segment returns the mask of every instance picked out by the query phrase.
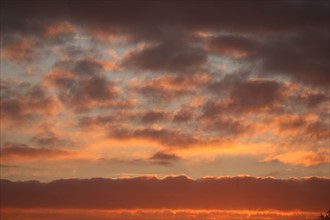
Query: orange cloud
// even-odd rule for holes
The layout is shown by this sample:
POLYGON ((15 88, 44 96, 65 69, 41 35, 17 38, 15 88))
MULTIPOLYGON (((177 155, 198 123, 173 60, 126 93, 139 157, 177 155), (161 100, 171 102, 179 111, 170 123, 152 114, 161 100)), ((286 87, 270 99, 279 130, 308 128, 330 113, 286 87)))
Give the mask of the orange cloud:
POLYGON ((129 82, 129 86, 131 89, 140 93, 146 97, 151 99, 154 101, 168 101, 182 97, 186 95, 190 95, 194 94, 198 89, 204 85, 206 85, 210 78, 207 74, 196 74, 192 75, 177 75, 163 76, 159 77, 149 80, 144 80, 134 79, 129 82))
POLYGON ((47 37, 55 37, 60 35, 65 34, 73 33, 75 30, 74 26, 71 24, 67 22, 59 22, 54 24, 53 24, 47 27, 44 33, 47 37))
POLYGON ((100 63, 106 71, 120 71, 122 70, 120 66, 117 66, 119 65, 115 62, 103 61, 99 61, 100 63))
MULTIPOLYGON (((281 115, 277 117, 273 120, 274 127, 276 127, 278 131, 278 135, 284 137, 284 136, 293 137, 301 136, 302 141, 305 137, 316 140, 320 142, 328 138, 328 124, 326 121, 322 121, 318 118, 316 114, 309 113, 311 114, 299 115, 289 114, 281 115)), ((299 140, 296 141, 299 142, 299 140)))
POLYGON ((36 50, 35 52, 36 47, 36 43, 31 40, 27 38, 22 37, 13 42, 10 43, 1 49, 1 57, 2 57, 7 60, 16 63, 20 63, 31 60, 36 56, 36 50))
POLYGON ((209 50, 220 55, 228 56, 236 59, 240 59, 250 57, 259 53, 260 47, 260 43, 253 38, 239 36, 231 35, 220 35, 222 36, 214 37, 212 38, 209 45, 209 50))
POLYGON ((277 154, 278 155, 268 157, 263 161, 268 161, 277 160, 284 163, 288 164, 297 165, 312 166, 316 166, 325 163, 330 163, 330 156, 329 158, 330 153, 329 149, 320 149, 322 150, 310 151, 302 151, 300 150, 289 152, 277 154))

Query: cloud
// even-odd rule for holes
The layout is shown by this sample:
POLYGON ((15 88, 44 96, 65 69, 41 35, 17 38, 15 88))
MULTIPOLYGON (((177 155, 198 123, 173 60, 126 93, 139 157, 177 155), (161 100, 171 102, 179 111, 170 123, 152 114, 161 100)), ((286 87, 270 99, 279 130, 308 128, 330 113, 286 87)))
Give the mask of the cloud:
POLYGON ((163 165, 170 165, 171 163, 176 161, 180 159, 177 155, 164 152, 160 151, 156 153, 151 157, 150 156, 150 161, 153 163, 163 165))
POLYGON ((74 26, 71 24, 67 22, 57 22, 59 23, 55 23, 52 25, 48 26, 45 30, 44 34, 48 37, 57 37, 61 35, 70 34, 74 32, 75 32, 74 26))
POLYGON ((27 62, 32 60, 36 58, 37 56, 37 47, 38 49, 36 42, 35 42, 28 38, 22 38, 24 37, 17 39, 3 47, 2 50, 1 57, 5 59, 6 60, 19 64, 27 62))
POLYGON ((300 129, 305 127, 307 122, 306 121, 303 117, 284 117, 286 118, 281 118, 279 124, 279 129, 283 131, 288 130, 293 130, 300 129))
POLYGON ((312 166, 317 166, 321 164, 323 164, 330 163, 329 153, 330 153, 328 149, 324 149, 322 150, 318 150, 317 152, 313 151, 303 151, 299 150, 292 152, 293 151, 289 152, 282 153, 272 156, 270 156, 264 160, 265 162, 272 161, 279 161, 283 163, 294 165, 301 165, 309 167, 312 166))
POLYGON ((246 123, 242 121, 229 118, 212 117, 212 118, 204 120, 202 120, 202 124, 205 126, 205 130, 212 131, 216 131, 218 135, 219 134, 226 137, 231 136, 237 136, 244 133, 251 132, 252 132, 253 128, 252 126, 246 125, 246 123))
POLYGON ((79 117, 78 121, 78 126, 82 128, 89 128, 89 129, 93 126, 108 126, 112 124, 122 123, 127 121, 128 120, 130 115, 123 111, 119 111, 121 110, 117 111, 116 111, 112 114, 103 115, 93 116, 85 116, 79 117))
POLYGON ((186 109, 181 109, 175 113, 173 119, 174 122, 186 122, 194 118, 194 114, 192 110, 186 109))
POLYGON ((55 68, 45 76, 44 80, 47 85, 58 89, 58 97, 66 106, 78 111, 82 111, 89 110, 96 107, 108 107, 125 104, 123 101, 118 99, 119 93, 119 89, 115 87, 113 82, 106 78, 103 74, 104 68, 99 62, 92 60, 85 59, 79 60, 71 60, 57 63, 55 68))
POLYGON ((310 93, 312 94, 307 94, 307 95, 302 97, 303 101, 307 103, 307 106, 311 108, 316 107, 325 102, 330 98, 325 95, 326 94, 320 93, 310 93))
POLYGON ((269 108, 278 102, 280 102, 283 97, 282 91, 283 87, 280 83, 275 81, 259 80, 248 80, 250 81, 241 82, 236 85, 232 90, 230 94, 230 97, 233 102, 233 107, 235 108, 247 110, 253 110, 265 108, 269 108))
POLYGON ((330 40, 329 33, 323 31, 321 32, 301 34, 294 36, 279 38, 281 39, 270 40, 268 48, 261 52, 260 55, 262 60, 262 70, 267 74, 273 73, 290 77, 297 81, 309 85, 324 86, 328 85, 329 77, 328 73, 330 68, 329 63, 330 55, 327 47, 323 46, 330 40))
POLYGON ((7 122, 17 124, 21 124, 26 121, 34 119, 39 119, 42 117, 50 117, 56 115, 59 106, 56 97, 49 94, 47 90, 43 86, 36 84, 37 85, 32 85, 26 82, 22 82, 9 80, 1 80, 1 85, 2 91, 0 103, 1 103, 1 114, 3 119, 7 122))
POLYGON ((162 208, 173 209, 209 209, 226 210, 231 209, 286 210, 322 211, 327 209, 329 189, 329 179, 316 178, 302 179, 288 179, 284 180, 268 178, 242 177, 228 177, 218 178, 210 177, 194 180, 190 179, 185 176, 170 176, 163 179, 143 176, 129 179, 104 179, 100 178, 88 179, 76 179, 58 180, 47 183, 41 183, 36 181, 18 182, 12 182, 8 180, 1 180, 2 191, 1 196, 1 208, 61 208, 72 209, 76 208, 85 209, 158 209, 162 208))
POLYGON ((320 140, 325 140, 329 138, 329 123, 328 123, 324 121, 317 120, 307 125, 306 132, 306 133, 309 137, 314 138, 320 140))
MULTIPOLYGON (((329 125, 326 121, 323 121, 307 115, 295 116, 297 115, 283 115, 273 120, 277 123, 274 125, 278 128, 282 135, 286 134, 290 136, 300 137, 301 142, 304 142, 308 140, 317 140, 319 144, 328 139, 329 125)), ((299 142, 299 139, 297 138, 296 142, 299 142)), ((313 145, 317 145, 316 143, 313 145)))
POLYGON ((134 79, 129 82, 129 87, 130 89, 139 93, 154 102, 167 102, 177 100, 185 96, 193 95, 207 84, 211 77, 206 74, 192 74, 190 75, 184 74, 182 75, 168 75, 156 77, 149 79, 148 78, 144 80, 134 79))
POLYGON ((140 51, 136 51, 130 52, 126 58, 124 58, 122 65, 125 67, 134 67, 139 68, 143 70, 156 71, 154 72, 162 71, 166 71, 172 73, 189 73, 194 72, 199 69, 204 65, 205 65, 207 60, 206 56, 206 52, 201 48, 185 46, 182 42, 178 43, 163 43, 158 45, 145 47, 140 51))
POLYGON ((253 57, 258 54, 261 46, 259 42, 255 39, 250 37, 246 37, 238 35, 222 35, 215 37, 210 40, 208 47, 209 50, 214 53, 223 56, 227 56, 236 59, 240 59, 250 57, 248 58, 253 57))
POLYGON ((158 128, 147 127, 143 128, 116 128, 112 129, 109 133, 109 138, 122 139, 144 139, 154 141, 162 145, 169 147, 180 147, 184 148, 197 145, 205 141, 195 136, 194 138, 191 134, 187 134, 179 130, 170 129, 164 128, 158 128))
POLYGON ((216 115, 222 112, 233 112, 244 113, 260 111, 267 112, 277 111, 283 107, 283 103, 285 96, 286 86, 282 83, 274 80, 256 79, 243 79, 235 76, 233 77, 225 77, 219 81, 209 83, 209 89, 221 99, 218 101, 211 100, 204 105, 203 109, 204 115, 208 117, 216 115))
MULTIPOLYGON (((293 166, 324 163, 323 151, 327 145, 329 127, 327 112, 328 108, 326 87, 329 81, 329 33, 328 28, 329 1, 268 1, 262 2, 226 1, 180 2, 148 1, 136 2, 102 1, 97 4, 87 1, 78 3, 61 1, 28 2, 13 0, 2 4, 4 14, 1 19, 3 49, 2 53, 4 74, 13 77, 26 79, 30 82, 1 79, 1 118, 4 122, 5 142, 12 142, 16 135, 32 151, 57 146, 68 147, 72 144, 65 141, 72 141, 97 158, 117 158, 118 146, 130 147, 137 144, 134 153, 128 152, 130 159, 138 151, 157 148, 159 155, 142 154, 147 161, 140 170, 147 171, 147 164, 167 163, 166 156, 170 157, 172 150, 196 157, 224 153, 239 155, 252 152, 262 158, 272 155, 271 159, 282 161, 293 166), (51 122, 58 132, 36 132, 35 127, 46 120, 51 122), (288 149, 300 152, 292 162, 285 153, 288 149), (12 124, 30 126, 29 129, 7 130, 12 124), (21 76, 21 70, 29 72, 38 69, 37 74, 21 76)), ((192 162, 196 158, 187 158, 192 162)))
POLYGON ((170 116, 168 112, 160 110, 152 110, 143 112, 142 113, 138 118, 140 118, 141 122, 144 123, 151 123, 159 121, 163 121, 169 118, 169 116, 170 116))
POLYGON ((44 134, 38 135, 33 138, 35 142, 39 145, 46 145, 46 146, 58 144, 63 144, 61 140, 60 141, 60 137, 52 132, 45 132, 44 134))
POLYGON ((69 135, 53 129, 55 126, 48 125, 43 124, 37 129, 40 131, 33 133, 35 134, 31 137, 30 141, 35 147, 48 148, 56 148, 61 147, 59 148, 73 147, 77 145, 75 141, 70 140, 70 138, 66 137, 69 135))
POLYGON ((329 80, 328 74, 329 70, 329 63, 330 55, 327 47, 324 47, 329 40, 329 33, 324 30, 317 32, 306 32, 289 35, 272 37, 263 36, 258 39, 258 37, 250 37, 238 35, 220 35, 210 40, 209 47, 210 51, 222 56, 226 56, 237 60, 248 65, 255 65, 260 75, 278 75, 288 77, 298 82, 301 82, 308 85, 325 86, 329 80))
POLYGON ((72 158, 77 155, 77 153, 73 151, 66 150, 53 148, 41 147, 32 147, 25 144, 5 143, 3 147, 1 149, 1 161, 7 162, 11 162, 36 160, 52 160, 63 159, 72 158))
POLYGON ((2 21, 4 39, 10 39, 14 36, 40 37, 41 33, 49 32, 55 35, 64 32, 69 32, 72 28, 70 24, 80 27, 82 32, 96 38, 100 35, 109 36, 124 36, 128 43, 141 43, 147 46, 139 50, 134 50, 127 54, 122 63, 124 67, 134 68, 156 72, 179 73, 189 73, 201 70, 208 60, 207 48, 211 51, 242 61, 258 66, 259 74, 266 77, 276 75, 288 77, 296 81, 315 86, 321 85, 326 86, 328 81, 329 63, 329 48, 323 46, 329 41, 328 24, 328 17, 329 3, 324 1, 308 2, 303 1, 295 2, 257 2, 248 4, 244 2, 200 2, 178 3, 157 1, 152 3, 141 4, 129 2, 103 2, 97 5, 87 2, 80 3, 78 11, 75 4, 62 1, 37 4, 33 3, 29 4, 22 1, 4 3, 4 11, 8 12, 2 21), (204 47, 208 40, 204 40, 195 36, 197 32, 204 32, 210 34, 211 38, 209 46, 204 47), (125 15, 117 12, 126 11, 125 15), (237 13, 241 16, 232 16, 237 13))
POLYGON ((153 38, 162 36, 162 29, 159 25, 164 28, 173 26, 184 27, 191 29, 205 29, 235 31, 242 30, 242 31, 265 32, 282 32, 286 31, 327 28, 328 22, 328 14, 329 4, 323 1, 311 2, 300 1, 298 2, 264 2, 260 4, 259 2, 248 3, 244 2, 216 2, 210 1, 202 2, 181 2, 177 3, 171 2, 147 2, 143 3, 121 2, 102 2, 97 5, 90 2, 84 2, 79 5, 79 11, 75 2, 53 1, 42 3, 27 3, 23 1, 17 1, 13 2, 6 2, 3 6, 6 13, 6 20, 1 21, 8 32, 21 31, 29 32, 35 31, 54 20, 68 20, 85 24, 88 28, 96 30, 104 30, 104 32, 114 32, 125 31, 129 33, 134 32, 136 36, 153 38), (254 14, 253 19, 250 14, 254 14), (241 16, 232 16, 236 14, 241 16), (126 13, 118 13, 124 11, 126 13))
MULTIPOLYGON (((319 88, 320 89, 311 90, 306 87, 305 86, 306 90, 298 87, 298 89, 293 89, 289 92, 288 103, 291 103, 290 104, 293 109, 296 105, 296 109, 300 109, 304 111, 305 112, 317 112, 322 111, 323 108, 326 108, 326 102, 329 98, 326 91, 319 88)), ((303 85, 302 84, 298 85, 303 87, 303 85)))

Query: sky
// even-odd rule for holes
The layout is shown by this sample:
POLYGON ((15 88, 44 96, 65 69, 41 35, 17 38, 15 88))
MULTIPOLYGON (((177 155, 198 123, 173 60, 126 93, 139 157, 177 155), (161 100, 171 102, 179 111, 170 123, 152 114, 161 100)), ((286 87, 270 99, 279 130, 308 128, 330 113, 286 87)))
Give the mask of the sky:
POLYGON ((330 208, 329 92, 330 46, 329 1, 129 1, 62 1, 13 1, 1 1, 1 77, 0 81, 1 125, 0 160, 1 212, 4 218, 51 216, 55 218, 85 216, 120 218, 142 217, 176 219, 180 218, 199 219, 205 218, 274 219, 306 219, 330 208))

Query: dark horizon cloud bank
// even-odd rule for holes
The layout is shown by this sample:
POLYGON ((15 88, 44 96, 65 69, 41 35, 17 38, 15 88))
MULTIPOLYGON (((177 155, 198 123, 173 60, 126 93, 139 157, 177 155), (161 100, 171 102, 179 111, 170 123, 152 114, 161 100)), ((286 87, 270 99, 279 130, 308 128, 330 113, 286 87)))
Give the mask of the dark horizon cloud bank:
POLYGON ((41 183, 37 181, 14 182, 2 179, 1 184, 2 191, 1 196, 1 207, 8 208, 51 209, 108 209, 112 210, 121 209, 185 209, 208 210, 275 210, 284 211, 301 210, 315 212, 321 212, 327 209, 329 204, 329 179, 320 178, 294 179, 283 180, 270 178, 242 177, 223 177, 219 178, 209 177, 193 180, 185 176, 169 176, 163 179, 152 177, 142 176, 137 178, 114 179, 95 178, 91 179, 73 179, 57 180, 46 183, 41 183))

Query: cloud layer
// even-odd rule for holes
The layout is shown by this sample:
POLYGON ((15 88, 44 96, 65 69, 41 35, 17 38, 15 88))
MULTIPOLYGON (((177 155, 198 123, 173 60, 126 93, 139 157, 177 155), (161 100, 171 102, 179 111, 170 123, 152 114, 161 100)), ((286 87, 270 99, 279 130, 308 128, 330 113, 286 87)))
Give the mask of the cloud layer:
POLYGON ((188 173, 195 178, 211 175, 234 175, 243 174, 266 177, 270 174, 280 178, 312 176, 328 177, 329 149, 329 47, 329 1, 190 1, 186 2, 144 1, 100 1, 96 3, 88 1, 74 2, 46 0, 41 2, 13 0, 2 3, 3 14, 1 21, 2 32, 0 97, 1 111, 1 170, 5 178, 19 180, 31 177, 41 180, 51 180, 63 177, 79 177, 140 175, 153 173, 162 176, 181 173, 188 173), (47 170, 57 168, 52 174, 32 172, 23 167, 34 167, 47 170))
POLYGON ((36 181, 18 182, 13 182, 6 180, 1 180, 2 191, 1 198, 1 206, 8 208, 63 208, 72 209, 76 208, 93 209, 164 209, 213 209, 232 210, 237 209, 266 210, 270 209, 283 210, 294 210, 321 211, 327 208, 329 189, 329 180, 317 178, 280 180, 269 178, 239 177, 211 178, 205 178, 194 180, 190 179, 185 176, 170 176, 163 179, 158 179, 154 177, 140 177, 129 179, 75 179, 59 180, 46 183, 41 183, 36 181))

